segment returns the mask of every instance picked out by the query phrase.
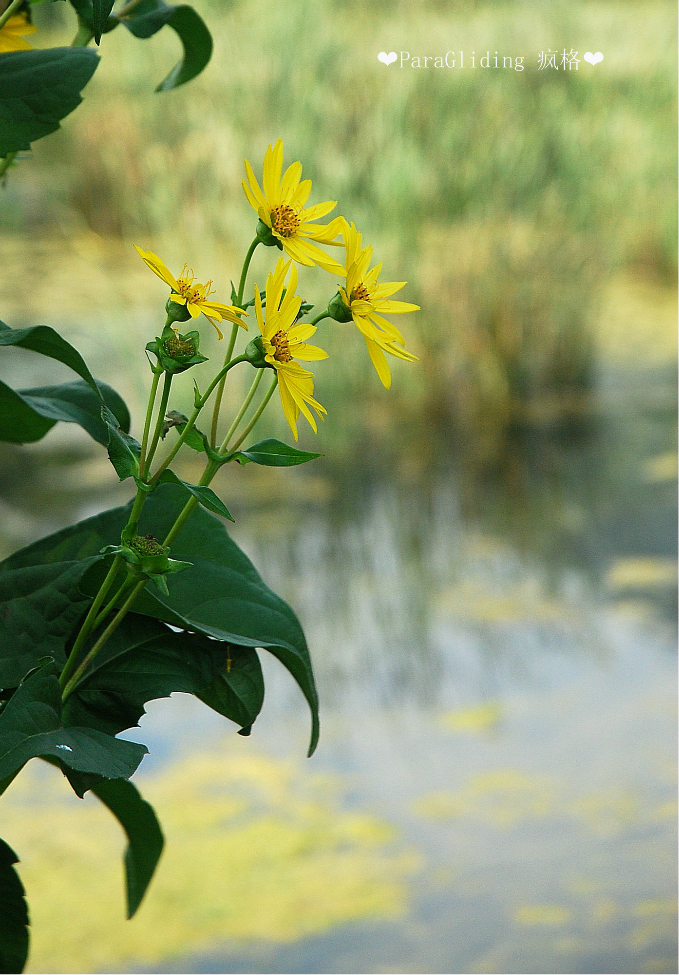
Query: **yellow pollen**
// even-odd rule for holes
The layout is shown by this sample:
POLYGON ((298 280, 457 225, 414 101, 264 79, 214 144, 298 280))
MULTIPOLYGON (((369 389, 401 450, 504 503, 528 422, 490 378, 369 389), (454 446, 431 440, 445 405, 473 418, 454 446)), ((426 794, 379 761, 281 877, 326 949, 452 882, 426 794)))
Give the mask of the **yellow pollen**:
POLYGON ((292 208, 286 205, 280 205, 271 211, 272 228, 282 237, 288 238, 294 236, 298 231, 300 224, 299 218, 292 208))
POLYGON ((279 330, 270 340, 275 349, 274 358, 282 362, 290 362, 293 358, 289 350, 289 344, 287 336, 283 330, 279 330))
POLYGON ((351 292, 350 300, 353 301, 358 300, 362 300, 369 301, 370 297, 369 293, 363 282, 360 282, 351 292))

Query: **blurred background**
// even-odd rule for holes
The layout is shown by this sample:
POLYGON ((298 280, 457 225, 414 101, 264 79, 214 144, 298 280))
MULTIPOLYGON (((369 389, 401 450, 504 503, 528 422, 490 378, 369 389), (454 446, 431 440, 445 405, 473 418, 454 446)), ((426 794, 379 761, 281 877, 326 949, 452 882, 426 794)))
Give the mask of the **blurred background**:
MULTIPOLYGON (((152 749, 135 781, 157 810, 169 842, 147 899, 132 923, 123 921, 121 834, 94 800, 77 801, 57 772, 33 762, 3 798, 2 835, 17 852, 32 911, 31 972, 675 972, 676 963, 676 9, 670 2, 521 2, 197 0, 215 39, 214 58, 202 76, 176 92, 152 93, 180 54, 170 30, 142 43, 120 29, 102 39, 102 62, 78 110, 9 172, 0 196, 3 318, 11 327, 50 323, 80 349, 93 371, 127 398, 139 437, 149 378, 142 348, 161 328, 166 287, 143 266, 132 245, 155 251, 177 273, 185 261, 227 301, 256 222, 240 186, 245 156, 259 175, 266 145, 282 137, 287 163, 301 159, 315 202, 333 198, 384 262, 384 279, 410 282, 399 296, 423 309, 398 321, 419 363, 393 363, 393 388, 382 388, 355 329, 325 321, 315 337, 332 357, 315 368, 317 397, 329 411, 317 437, 302 429, 300 444, 325 456, 292 471, 228 469, 214 485, 237 519, 232 533, 265 578, 298 612, 311 647, 321 699, 322 744, 307 762, 308 717, 302 697, 275 660, 264 660, 268 699, 249 739, 187 695, 153 703, 135 736, 152 749), (525 70, 385 68, 375 55, 393 50, 423 56, 463 50, 525 58, 525 70), (537 70, 541 50, 578 51, 579 70, 537 70), (605 54, 595 67, 581 60, 586 50, 605 54)), ((34 446, 0 448, 0 555, 129 497, 99 447, 63 424, 34 446)), ((0 374, 19 389, 54 380, 53 366, 12 348, 4 351, 0 374)), ((37 5, 35 46, 69 44, 75 29, 65 4, 37 5)), ((322 308, 337 284, 328 274, 300 269, 300 293, 322 308)), ((249 277, 263 286, 273 252, 259 248, 249 277)), ((215 333, 203 319, 201 352, 222 357, 215 333)), ((277 405, 263 433, 290 438, 277 405)), ((192 371, 170 405, 190 410, 192 371)), ((244 389, 235 370, 225 409, 239 405, 244 389)), ((189 457, 182 470, 189 479, 201 473, 189 457)))

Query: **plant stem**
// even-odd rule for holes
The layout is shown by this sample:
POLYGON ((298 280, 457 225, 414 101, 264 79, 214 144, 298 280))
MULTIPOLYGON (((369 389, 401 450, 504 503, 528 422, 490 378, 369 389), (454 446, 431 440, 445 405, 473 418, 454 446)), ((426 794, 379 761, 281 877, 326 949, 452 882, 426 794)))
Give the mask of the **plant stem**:
POLYGON ((86 47, 95 35, 89 24, 78 14, 78 30, 71 44, 72 47, 86 47))
POLYGON ((71 679, 64 685, 62 693, 62 701, 65 702, 75 688, 84 671, 123 620, 137 596, 146 583, 147 579, 142 579, 136 585, 121 608, 111 622, 98 639, 78 668, 71 679))
POLYGON ((14 13, 17 8, 21 6, 23 0, 12 0, 0 15, 0 30, 14 13))
POLYGON ((165 417, 173 377, 171 373, 165 373, 164 384, 154 433, 143 470, 140 464, 140 475, 144 480, 148 475, 152 461, 160 438, 165 417))
POLYGON ((153 379, 148 402, 144 428, 141 447, 141 452, 139 461, 140 473, 144 470, 150 428, 157 389, 162 369, 154 368, 153 375, 153 379))
POLYGON ((201 398, 187 422, 175 445, 168 456, 159 467, 149 483, 154 484, 159 476, 166 468, 172 460, 189 434, 199 414, 212 393, 215 387, 224 377, 231 368, 243 361, 247 361, 244 355, 242 355, 226 363, 212 381, 205 393, 201 398))
POLYGON ((326 318, 332 317, 328 314, 328 310, 327 308, 314 318, 309 324, 312 325, 317 325, 321 321, 326 318))
POLYGON ((0 160, 0 180, 4 176, 7 170, 11 165, 17 154, 16 152, 12 152, 7 154, 4 158, 0 160))
POLYGON ((220 448, 220 452, 224 452, 223 451, 234 433, 252 400, 260 382, 264 371, 263 369, 258 369, 250 389, 241 407, 225 437, 220 448))
POLYGON ((122 559, 121 555, 116 555, 108 572, 90 608, 72 648, 67 661, 59 678, 62 689, 68 680, 75 666, 77 655, 87 637, 96 624, 96 617, 105 597, 111 586, 119 570, 122 559))
MULTIPOLYGON (((278 384, 278 374, 275 373, 272 383, 263 400, 243 432, 236 442, 231 446, 231 451, 237 450, 253 428, 268 404, 278 384)), ((220 453, 226 453, 224 443, 220 449, 220 453)))
MULTIPOLYGON (((188 500, 162 544, 167 547, 173 542, 198 502, 193 496, 188 500)), ((254 426, 266 407, 276 387, 278 380, 277 374, 270 388, 262 402, 240 438, 231 449, 236 450, 254 426)), ((220 464, 214 461, 209 461, 199 483, 204 486, 208 486, 219 468, 220 464)), ((220 448, 220 453, 225 453, 225 441, 220 448)))
POLYGON ((97 617, 92 628, 93 631, 102 624, 124 592, 130 588, 134 584, 134 580, 132 577, 128 576, 114 595, 97 617))
MULTIPOLYGON (((245 256, 240 279, 237 297, 237 305, 242 305, 244 291, 247 274, 252 257, 256 248, 261 241, 256 237, 252 242, 245 256)), ((217 393, 214 406, 210 438, 210 444, 214 448, 216 444, 220 409, 226 379, 225 374, 220 383, 217 393)), ((230 342, 225 359, 225 365, 229 363, 232 355, 237 333, 238 326, 234 324, 230 338, 230 342)))

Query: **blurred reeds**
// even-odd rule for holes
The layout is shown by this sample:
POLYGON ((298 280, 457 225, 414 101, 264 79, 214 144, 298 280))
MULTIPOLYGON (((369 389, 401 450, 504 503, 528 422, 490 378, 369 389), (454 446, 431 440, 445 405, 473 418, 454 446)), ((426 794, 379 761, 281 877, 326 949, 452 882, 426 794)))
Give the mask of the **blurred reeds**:
MULTIPOLYGON (((419 431, 427 423, 458 433, 467 450, 491 462, 507 431, 518 424, 576 422, 587 415, 595 365, 596 326, 601 298, 613 279, 644 278, 667 290, 676 286, 675 8, 672 3, 600 2, 578 3, 480 2, 288 2, 197 2, 215 37, 215 57, 203 75, 178 91, 155 96, 152 90, 179 54, 176 40, 168 30, 143 43, 119 29, 102 40, 102 65, 85 93, 85 103, 12 174, 0 199, 0 230, 12 237, 97 235, 150 246, 175 263, 231 260, 221 277, 237 277, 237 257, 251 240, 254 219, 240 188, 244 155, 259 169, 266 144, 282 136, 288 162, 299 158, 314 181, 313 200, 335 199, 373 245, 387 280, 409 280, 402 297, 419 302, 423 311, 400 322, 422 366, 398 366, 386 417, 380 388, 358 336, 327 325, 319 336, 333 357, 333 368, 322 373, 322 401, 332 413, 344 403, 337 450, 370 427, 419 431), (524 57, 525 70, 384 68, 375 56, 382 49, 436 55, 450 50, 524 57), (537 70, 539 52, 548 48, 578 50, 579 70, 537 70), (581 59, 587 49, 604 51, 604 62, 593 68, 581 59)), ((72 26, 63 5, 45 4, 35 10, 46 44, 69 43, 72 26)), ((327 288, 304 296, 321 303, 334 291, 335 280, 327 288)), ((262 280, 267 262, 253 265, 262 280)))

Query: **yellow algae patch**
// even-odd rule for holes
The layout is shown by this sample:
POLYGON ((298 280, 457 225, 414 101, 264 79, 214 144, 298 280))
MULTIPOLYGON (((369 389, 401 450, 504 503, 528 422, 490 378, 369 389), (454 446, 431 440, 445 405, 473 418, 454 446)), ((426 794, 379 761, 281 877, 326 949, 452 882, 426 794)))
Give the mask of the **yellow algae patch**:
POLYGON ((493 592, 482 581, 467 580, 439 592, 436 603, 436 610, 446 617, 479 622, 505 624, 518 623, 526 621, 548 623, 573 623, 578 622, 562 603, 541 595, 531 580, 503 592, 493 592))
POLYGON ((425 817, 435 819, 450 819, 465 817, 497 827, 510 827, 532 818, 548 816, 553 812, 556 798, 551 780, 530 776, 515 769, 505 769, 477 775, 471 778, 466 787, 458 792, 438 792, 421 797, 412 804, 414 812, 425 817))
POLYGON ((643 471, 645 480, 652 483, 656 483, 668 481, 673 481, 677 479, 679 466, 679 455, 675 451, 661 454, 646 459, 643 464, 643 471))
POLYGON ((514 917, 515 922, 524 926, 561 926, 568 923, 571 918, 570 912, 559 905, 524 905, 515 912, 514 917))
POLYGON ((644 918, 669 917, 673 919, 677 916, 678 906, 677 898, 675 898, 641 902, 634 907, 634 915, 644 918))
POLYGON ((675 561, 670 559, 638 558, 616 560, 607 573, 605 579, 607 586, 613 590, 620 590, 634 588, 648 588, 660 586, 675 586, 677 582, 677 565, 675 561))
POLYGON ((227 941, 239 943, 262 939, 287 942, 349 921, 397 916, 405 910, 408 896, 406 879, 420 864, 416 855, 395 847, 395 829, 374 817, 341 810, 341 780, 313 775, 294 763, 275 762, 258 754, 199 753, 140 783, 141 792, 155 807, 166 837, 166 847, 145 901, 133 921, 124 920, 122 853, 126 842, 117 823, 93 796, 78 801, 59 772, 32 762, 3 797, 3 835, 21 859, 19 869, 30 902, 33 937, 28 972, 121 970, 134 965, 149 965, 227 941))
POLYGON ((502 715, 502 705, 498 702, 489 702, 472 707, 449 711, 439 716, 437 722, 439 726, 447 730, 481 733, 494 729, 500 722, 502 715))
POLYGON ((591 829, 600 834, 615 834, 627 828, 639 819, 638 805, 635 797, 629 793, 615 792, 582 795, 568 806, 567 812, 574 817, 584 821, 591 829))

